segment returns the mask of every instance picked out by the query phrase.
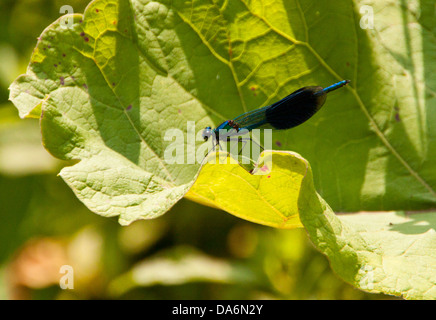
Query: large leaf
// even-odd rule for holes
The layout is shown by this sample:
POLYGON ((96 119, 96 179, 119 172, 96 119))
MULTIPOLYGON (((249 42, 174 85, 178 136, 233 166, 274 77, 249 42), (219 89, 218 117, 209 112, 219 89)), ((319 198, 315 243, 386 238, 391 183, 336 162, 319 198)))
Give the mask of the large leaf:
POLYGON ((163 213, 185 194, 192 184, 199 169, 199 164, 167 164, 162 157, 169 143, 162 138, 167 129, 177 128, 187 134, 186 121, 195 121, 198 129, 234 117, 242 112, 271 103, 303 85, 317 84, 325 86, 342 79, 352 79, 351 87, 331 94, 325 106, 313 119, 293 130, 277 132, 274 137, 275 146, 297 151, 310 161, 314 169, 317 190, 338 211, 433 208, 435 202, 434 145, 435 127, 430 125, 435 119, 431 56, 434 46, 433 6, 408 1, 408 5, 367 3, 376 11, 374 29, 360 29, 360 3, 345 1, 277 1, 273 3, 236 1, 207 1, 185 2, 133 0, 129 1, 96 0, 89 5, 84 15, 75 15, 73 28, 63 28, 65 19, 59 20, 44 31, 33 54, 27 73, 11 86, 11 98, 23 116, 39 116, 42 110, 41 123, 45 147, 56 157, 81 160, 77 165, 62 170, 61 175, 90 209, 105 216, 120 215, 120 222, 126 224, 138 218, 152 218, 163 213))

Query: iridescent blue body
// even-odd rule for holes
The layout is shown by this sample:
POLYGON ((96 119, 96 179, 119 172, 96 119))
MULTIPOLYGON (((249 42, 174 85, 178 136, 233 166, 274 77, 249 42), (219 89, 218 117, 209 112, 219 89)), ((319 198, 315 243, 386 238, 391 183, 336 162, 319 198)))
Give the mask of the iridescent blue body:
POLYGON ((227 141, 230 137, 239 135, 243 132, 251 131, 256 128, 268 128, 282 130, 292 128, 303 123, 313 116, 323 105, 326 101, 327 93, 342 87, 350 82, 349 80, 343 80, 325 88, 317 86, 304 87, 294 92, 277 102, 271 105, 244 113, 234 119, 225 121, 214 129, 210 127, 206 127, 203 132, 203 137, 206 142, 210 136, 214 136, 217 145, 220 141, 227 141))

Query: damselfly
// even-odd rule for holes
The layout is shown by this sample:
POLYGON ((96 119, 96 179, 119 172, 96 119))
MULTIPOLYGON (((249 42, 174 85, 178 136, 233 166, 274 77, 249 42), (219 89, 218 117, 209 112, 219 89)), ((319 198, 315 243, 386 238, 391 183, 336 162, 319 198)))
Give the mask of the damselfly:
POLYGON ((244 133, 257 128, 267 128, 280 130, 293 128, 303 123, 312 117, 324 104, 328 93, 344 86, 350 82, 349 80, 343 80, 328 87, 312 86, 303 87, 277 102, 271 105, 243 113, 239 116, 231 120, 226 120, 214 129, 207 127, 203 131, 202 136, 206 142, 211 136, 215 141, 214 146, 219 145, 219 141, 230 141, 232 137, 241 135, 243 131, 244 133))

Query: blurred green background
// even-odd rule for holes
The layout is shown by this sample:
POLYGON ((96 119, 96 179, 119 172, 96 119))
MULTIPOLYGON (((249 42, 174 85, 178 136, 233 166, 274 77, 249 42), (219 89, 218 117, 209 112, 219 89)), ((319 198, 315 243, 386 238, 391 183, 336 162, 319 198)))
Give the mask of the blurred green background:
POLYGON ((0 298, 5 299, 385 299, 390 297, 365 293, 345 283, 331 271, 327 259, 315 250, 309 241, 304 230, 277 230, 247 222, 221 211, 202 206, 184 199, 164 216, 152 221, 139 221, 127 227, 121 227, 115 219, 102 218, 87 210, 57 174, 61 167, 69 164, 55 159, 42 147, 38 121, 19 118, 17 110, 8 100, 8 87, 15 78, 26 71, 26 67, 38 37, 49 24, 60 17, 59 9, 63 5, 71 5, 77 13, 83 13, 87 0, 64 1, 52 0, 1 0, 0 5, 0 167, 1 222, 0 227, 0 298), (74 272, 74 289, 62 290, 59 285, 61 265, 72 265, 74 272))

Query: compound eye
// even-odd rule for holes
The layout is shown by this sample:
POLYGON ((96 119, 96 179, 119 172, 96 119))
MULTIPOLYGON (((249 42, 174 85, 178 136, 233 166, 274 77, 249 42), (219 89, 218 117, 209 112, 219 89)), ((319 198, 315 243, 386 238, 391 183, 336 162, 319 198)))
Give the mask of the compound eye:
POLYGON ((206 127, 203 132, 202 135, 202 136, 204 140, 204 141, 208 141, 208 140, 212 133, 211 128, 212 127, 206 127))

